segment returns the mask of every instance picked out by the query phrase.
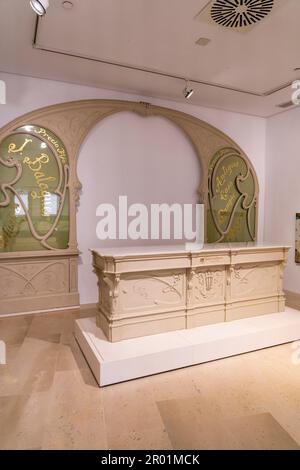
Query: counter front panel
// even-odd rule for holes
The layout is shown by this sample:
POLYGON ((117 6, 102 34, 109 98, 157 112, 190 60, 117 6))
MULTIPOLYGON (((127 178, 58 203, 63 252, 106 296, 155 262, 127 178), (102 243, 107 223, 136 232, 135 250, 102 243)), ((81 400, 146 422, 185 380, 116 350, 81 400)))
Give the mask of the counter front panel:
POLYGON ((146 247, 134 249, 100 250, 92 250, 94 270, 98 277, 99 297, 97 323, 111 342, 137 337, 195 327, 254 316, 285 311, 285 298, 282 286, 284 267, 286 263, 289 247, 251 244, 230 245, 206 246, 200 251, 187 251, 180 247, 171 249, 146 247))

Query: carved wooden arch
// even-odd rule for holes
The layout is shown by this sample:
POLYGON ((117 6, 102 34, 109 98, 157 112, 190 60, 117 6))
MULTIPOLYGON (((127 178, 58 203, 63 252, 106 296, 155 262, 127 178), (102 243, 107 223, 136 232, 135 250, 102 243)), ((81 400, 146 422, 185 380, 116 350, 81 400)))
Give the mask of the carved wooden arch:
POLYGON ((241 148, 223 132, 195 117, 185 113, 171 109, 152 105, 148 103, 114 100, 84 100, 53 105, 30 112, 12 121, 0 130, 0 142, 17 128, 26 125, 36 125, 47 128, 59 137, 63 142, 67 150, 70 162, 70 233, 69 248, 65 252, 77 252, 76 210, 79 200, 79 194, 81 186, 77 173, 77 160, 82 143, 94 126, 106 117, 124 111, 133 112, 145 117, 150 116, 158 116, 163 117, 171 121, 184 131, 192 143, 198 156, 202 170, 202 180, 198 189, 200 202, 204 202, 206 216, 208 205, 208 182, 209 164, 214 155, 222 149, 230 147, 238 151, 251 170, 255 180, 256 192, 256 202, 258 198, 258 182, 256 173, 250 161, 241 148))

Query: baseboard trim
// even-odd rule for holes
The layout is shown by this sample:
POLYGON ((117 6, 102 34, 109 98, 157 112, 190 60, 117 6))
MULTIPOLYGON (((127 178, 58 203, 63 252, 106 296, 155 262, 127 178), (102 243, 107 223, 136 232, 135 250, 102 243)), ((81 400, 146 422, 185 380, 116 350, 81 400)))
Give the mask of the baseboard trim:
POLYGON ((285 289, 286 300, 286 304, 287 306, 295 309, 300 310, 300 294, 292 291, 286 290, 285 289))
POLYGON ((61 307, 50 309, 44 309, 42 310, 40 309, 32 311, 24 312, 11 313, 5 314, 0 314, 0 319, 5 318, 17 317, 19 316, 36 315, 52 313, 62 314, 66 312, 70 313, 71 312, 77 313, 81 311, 92 314, 93 311, 97 310, 97 305, 96 303, 93 303, 89 304, 84 304, 76 306, 61 307))
POLYGON ((87 311, 92 310, 98 310, 98 304, 96 303, 90 303, 88 304, 81 304, 80 306, 81 310, 87 311))
POLYGON ((43 310, 39 310, 27 312, 23 312, 4 314, 0 314, 0 318, 8 318, 21 316, 45 314, 49 313, 53 313, 62 314, 66 312, 74 311, 74 313, 79 311, 80 310, 80 306, 72 306, 70 307, 66 307, 43 310))

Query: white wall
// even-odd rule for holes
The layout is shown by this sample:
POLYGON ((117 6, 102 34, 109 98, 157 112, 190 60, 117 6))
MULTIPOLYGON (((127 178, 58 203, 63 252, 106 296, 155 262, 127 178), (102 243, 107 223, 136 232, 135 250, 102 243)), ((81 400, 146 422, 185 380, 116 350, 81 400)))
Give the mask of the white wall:
POLYGON ((300 293, 300 265, 295 264, 294 258, 295 238, 295 214, 300 211, 300 107, 272 117, 268 120, 267 125, 266 182, 266 191, 265 212, 266 216, 265 225, 265 239, 268 241, 284 243, 292 247, 290 251, 288 264, 286 270, 284 280, 284 287, 288 290, 300 293))
MULTIPOLYGON (((117 209, 119 196, 125 195, 128 199, 128 206, 135 203, 144 203, 149 210, 151 204, 196 203, 198 199, 197 189, 201 180, 201 170, 199 160, 190 141, 176 125, 161 117, 150 117, 146 119, 133 113, 123 112, 109 117, 98 124, 92 131, 81 150, 78 163, 78 175, 83 187, 78 214, 78 239, 79 247, 82 252, 79 268, 79 274, 82 302, 86 303, 97 298, 95 276, 91 271, 91 255, 88 248, 99 247, 155 244, 152 240, 109 240, 101 241, 96 238, 96 208, 101 203, 113 204, 117 209), (89 231, 83 222, 88 221, 89 231), (94 178, 91 177, 91 171, 94 171, 94 178)), ((159 239, 156 244, 163 244, 159 239)), ((181 243, 177 240, 171 243, 181 243)))
MULTIPOLYGON (((132 114, 126 116, 120 114, 107 119, 99 124, 88 137, 82 148, 79 160, 79 177, 85 185, 78 214, 78 232, 79 248, 83 252, 80 269, 79 289, 82 303, 88 303, 96 301, 97 296, 94 278, 91 271, 88 249, 94 241, 91 235, 96 223, 94 208, 105 196, 112 198, 121 193, 120 188, 133 198, 138 192, 145 198, 143 202, 149 202, 149 197, 152 186, 159 202, 165 198, 171 200, 176 196, 183 202, 189 202, 196 199, 196 191, 199 181, 199 165, 195 153, 186 137, 174 125, 159 118, 152 118, 148 121, 132 114), (138 167, 140 174, 139 182, 135 178, 131 179, 132 169, 138 167), (99 191, 92 203, 88 203, 91 194, 96 194, 94 189, 99 191), (162 185, 169 173, 171 184, 162 185), (157 172, 158 164, 162 167, 157 172), (120 167, 121 157, 124 161, 120 167), (153 186, 149 182, 155 180, 153 186)), ((195 116, 215 126, 230 136, 246 153, 256 169, 260 186, 259 225, 259 239, 263 240, 264 210, 266 127, 266 121, 262 118, 195 106, 189 103, 174 102, 81 86, 77 85, 0 73, 0 79, 5 80, 7 87, 7 105, 0 105, 0 126, 25 113, 37 108, 62 102, 83 99, 120 99, 138 101, 148 101, 154 104, 179 110, 195 116)))

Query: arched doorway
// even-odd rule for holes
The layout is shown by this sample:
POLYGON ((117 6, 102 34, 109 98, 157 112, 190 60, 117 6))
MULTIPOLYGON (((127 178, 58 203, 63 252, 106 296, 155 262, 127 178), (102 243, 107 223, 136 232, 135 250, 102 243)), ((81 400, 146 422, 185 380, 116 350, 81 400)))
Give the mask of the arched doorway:
POLYGON ((171 240, 153 240, 149 239, 131 240, 99 240, 96 235, 96 226, 97 222, 96 211, 98 205, 102 202, 112 204, 118 211, 119 196, 127 196, 128 206, 137 203, 144 204, 150 213, 150 204, 185 204, 189 203, 196 204, 199 199, 198 189, 201 181, 201 166, 193 145, 179 127, 163 117, 153 116, 145 119, 135 113, 123 112, 111 116, 102 121, 94 127, 83 144, 79 154, 77 172, 82 185, 82 190, 77 215, 77 234, 80 253, 79 272, 79 287, 82 303, 97 302, 96 278, 92 270, 90 247, 98 247, 150 245, 158 245, 183 242, 185 240, 175 240, 171 229, 171 240))

